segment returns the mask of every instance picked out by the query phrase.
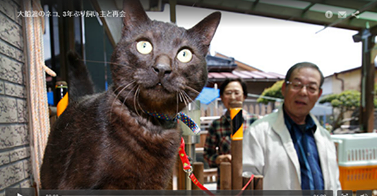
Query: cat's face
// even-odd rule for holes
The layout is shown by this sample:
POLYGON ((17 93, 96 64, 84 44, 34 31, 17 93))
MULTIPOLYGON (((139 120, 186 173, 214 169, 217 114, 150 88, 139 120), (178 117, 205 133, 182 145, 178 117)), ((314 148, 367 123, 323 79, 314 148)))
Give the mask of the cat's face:
POLYGON ((136 110, 154 111, 168 114, 174 114, 181 110, 190 102, 196 98, 206 83, 207 77, 207 70, 205 58, 207 54, 209 45, 220 19, 220 13, 215 13, 209 16, 192 28, 188 30, 178 27, 173 24, 150 20, 142 9, 137 1, 131 1, 127 0, 124 5, 126 14, 124 21, 124 29, 122 33, 122 37, 115 50, 112 59, 112 75, 114 83, 114 89, 120 100, 131 106, 136 110))

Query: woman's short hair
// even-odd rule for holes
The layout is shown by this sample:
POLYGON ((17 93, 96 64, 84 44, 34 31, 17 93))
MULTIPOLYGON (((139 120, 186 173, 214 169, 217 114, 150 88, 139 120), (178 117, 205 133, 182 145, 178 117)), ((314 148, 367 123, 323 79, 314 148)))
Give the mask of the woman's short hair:
POLYGON ((241 85, 243 90, 243 94, 245 98, 246 98, 248 94, 247 89, 246 83, 240 78, 227 78, 220 86, 220 95, 223 95, 226 87, 230 82, 234 82, 235 81, 240 83, 241 85))

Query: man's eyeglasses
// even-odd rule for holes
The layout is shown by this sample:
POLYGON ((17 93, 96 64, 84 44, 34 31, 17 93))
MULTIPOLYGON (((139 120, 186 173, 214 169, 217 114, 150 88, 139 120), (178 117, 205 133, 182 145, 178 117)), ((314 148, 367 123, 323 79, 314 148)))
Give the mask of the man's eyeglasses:
POLYGON ((234 92, 235 97, 241 96, 243 93, 240 91, 236 91, 238 90, 234 91, 225 91, 224 94, 226 96, 231 96, 234 92))
POLYGON ((292 81, 286 81, 286 84, 290 84, 292 89, 296 91, 302 90, 301 89, 305 86, 307 91, 311 93, 315 93, 319 91, 320 88, 319 87, 317 84, 305 84, 305 85, 300 82, 301 81, 296 81, 290 82, 292 81))

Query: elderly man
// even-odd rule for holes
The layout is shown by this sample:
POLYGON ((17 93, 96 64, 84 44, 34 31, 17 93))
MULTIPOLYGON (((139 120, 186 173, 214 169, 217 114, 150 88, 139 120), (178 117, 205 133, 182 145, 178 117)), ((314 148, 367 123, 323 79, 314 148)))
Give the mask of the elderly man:
POLYGON ((257 121, 247 130, 245 130, 243 144, 243 170, 258 175, 264 175, 263 190, 331 190, 335 191, 340 190, 339 173, 336 158, 336 150, 328 132, 322 127, 314 116, 310 114, 310 110, 312 109, 322 93, 321 87, 324 79, 323 75, 316 65, 308 62, 305 62, 296 64, 289 69, 286 75, 285 82, 282 86, 282 93, 284 97, 283 107, 279 107, 278 112, 272 113, 257 121))

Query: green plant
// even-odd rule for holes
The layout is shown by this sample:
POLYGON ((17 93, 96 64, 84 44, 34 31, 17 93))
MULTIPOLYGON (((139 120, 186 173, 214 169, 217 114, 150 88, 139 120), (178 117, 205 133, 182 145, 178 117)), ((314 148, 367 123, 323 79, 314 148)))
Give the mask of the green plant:
POLYGON ((339 114, 333 119, 335 119, 332 126, 333 126, 333 130, 337 129, 338 128, 342 125, 342 121, 344 117, 344 113, 348 111, 354 111, 360 107, 360 92, 359 92, 355 90, 347 90, 337 94, 332 94, 322 97, 319 101, 319 103, 323 104, 324 103, 331 103, 332 106, 339 111, 339 114))
POLYGON ((257 99, 257 102, 260 103, 267 104, 270 102, 274 102, 277 100, 275 99, 269 99, 268 97, 276 98, 280 98, 282 99, 284 98, 281 91, 282 85, 284 81, 285 80, 283 80, 275 82, 271 87, 265 89, 261 95, 261 97, 257 99))

